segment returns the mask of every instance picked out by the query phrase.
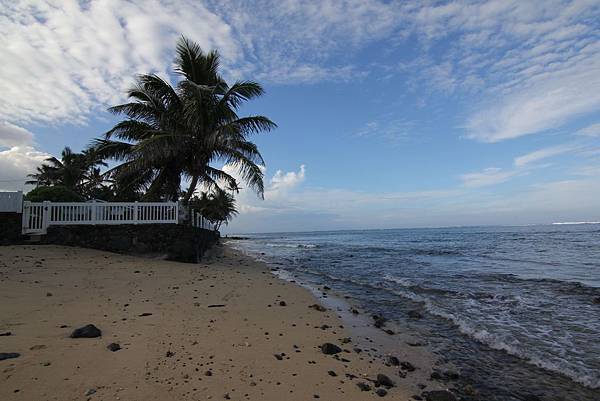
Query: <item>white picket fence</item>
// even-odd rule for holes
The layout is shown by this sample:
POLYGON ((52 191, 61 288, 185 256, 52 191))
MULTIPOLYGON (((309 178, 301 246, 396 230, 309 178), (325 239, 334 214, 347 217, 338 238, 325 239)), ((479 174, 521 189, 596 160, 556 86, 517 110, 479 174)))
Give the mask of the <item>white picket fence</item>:
MULTIPOLYGON (((48 227, 54 225, 108 225, 131 224, 179 224, 180 206, 178 202, 57 202, 32 202, 24 201, 23 206, 23 221, 22 230, 23 234, 46 234, 48 227)), ((198 212, 192 211, 192 226, 211 230, 214 226, 200 216, 198 212)))
POLYGON ((16 192, 0 192, 0 212, 22 213, 23 197, 23 193, 20 191, 16 192))
POLYGON ((191 223, 193 227, 201 228, 202 229, 214 230, 214 226, 210 221, 206 219, 198 212, 192 209, 190 212, 191 214, 191 223))

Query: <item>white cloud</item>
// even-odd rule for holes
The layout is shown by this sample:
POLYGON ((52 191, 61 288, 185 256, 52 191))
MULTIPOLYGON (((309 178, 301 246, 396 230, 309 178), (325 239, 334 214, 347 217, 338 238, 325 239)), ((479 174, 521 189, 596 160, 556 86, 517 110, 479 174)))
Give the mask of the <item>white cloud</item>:
POLYGON ((580 148, 578 146, 571 144, 562 144, 564 145, 559 145, 545 148, 520 156, 514 159, 514 163, 516 167, 524 167, 532 163, 548 158, 573 151, 580 148))
POLYGON ((576 134, 579 135, 587 136, 592 137, 600 137, 600 123, 596 123, 583 128, 577 131, 576 134))
POLYGON ((600 17, 600 7, 597 2, 586 0, 561 0, 538 2, 515 0, 489 0, 415 4, 408 8, 409 18, 415 24, 409 28, 420 36, 424 44, 420 56, 401 72, 410 74, 426 87, 442 94, 466 95, 473 103, 474 107, 468 114, 464 125, 467 137, 486 142, 496 142, 542 132, 559 127, 577 117, 600 109, 600 45, 597 40, 595 21, 600 17))
POLYGON ((0 118, 13 122, 39 121, 52 123, 61 122, 84 122, 91 112, 123 99, 124 90, 131 84, 135 74, 153 72, 165 76, 173 58, 174 48, 177 37, 182 34, 188 35, 206 48, 218 47, 225 59, 225 64, 236 62, 239 53, 236 42, 232 39, 230 29, 221 19, 196 1, 162 2, 158 0, 126 2, 115 0, 80 2, 75 0, 26 2, 7 1, 0 1, 3 11, 0 17, 0 40, 4 45, 0 47, 0 86, 2 90, 0 97, 0 118))
POLYGON ((559 127, 571 119, 600 109, 600 51, 583 64, 578 64, 554 74, 527 78, 529 82, 523 83, 525 87, 491 101, 489 105, 471 116, 466 125, 469 137, 487 142, 496 142, 542 132, 559 127))
POLYGON ((27 130, 23 128, 5 121, 0 123, 0 147, 9 147, 28 145, 32 144, 34 137, 32 133, 27 130))
POLYGON ((517 171, 505 171, 500 168, 490 167, 478 172, 467 173, 460 176, 464 187, 475 188, 499 184, 505 182, 519 174, 517 171))
MULTIPOLYGON (((319 188, 304 185, 306 180, 288 179, 289 183, 299 183, 289 187, 277 197, 260 201, 250 194, 239 194, 240 215, 226 228, 227 232, 272 232, 372 228, 420 227, 454 225, 513 224, 549 223, 556 221, 583 221, 600 220, 600 212, 597 207, 597 200, 600 195, 600 178, 590 169, 586 170, 581 179, 555 181, 518 187, 509 192, 500 192, 491 187, 483 191, 477 188, 498 183, 524 172, 516 171, 505 172, 494 167, 471 175, 462 187, 421 191, 396 192, 374 191, 366 192, 343 189, 319 188)), ((300 170, 289 177, 298 176, 300 170)), ((289 176, 282 172, 279 176, 289 176)))
POLYGON ((273 197, 276 197, 296 187, 305 180, 305 165, 302 163, 298 172, 287 172, 285 173, 281 170, 277 170, 273 177, 271 179, 265 191, 265 199, 269 200, 273 197))
POLYGON ((477 104, 484 104, 468 116, 465 123, 470 138, 492 142, 543 131, 564 123, 577 116, 599 108, 600 46, 594 36, 594 16, 599 16, 597 2, 585 0, 558 0, 535 3, 517 0, 457 1, 443 2, 360 0, 325 0, 317 2, 300 2, 292 0, 220 1, 113 0, 80 2, 75 0, 26 2, 0 0, 5 12, 0 17, 0 42, 8 44, 0 49, 0 86, 4 89, 0 101, 0 118, 12 122, 84 122, 90 113, 122 100, 124 91, 136 73, 155 72, 165 76, 169 69, 177 36, 184 33, 207 49, 217 47, 223 55, 225 72, 231 77, 247 77, 280 84, 305 82, 358 80, 382 67, 386 76, 394 67, 402 78, 448 96, 463 92, 478 95, 477 104), (387 54, 399 53, 399 61, 355 59, 361 49, 376 41, 385 44, 387 54), (408 61, 399 48, 415 37, 419 38, 417 55, 408 61))
POLYGON ((47 158, 52 156, 44 152, 39 151, 30 146, 15 146, 11 148, 0 152, 0 189, 5 190, 22 190, 26 189, 25 183, 28 174, 35 172, 37 167, 47 158))

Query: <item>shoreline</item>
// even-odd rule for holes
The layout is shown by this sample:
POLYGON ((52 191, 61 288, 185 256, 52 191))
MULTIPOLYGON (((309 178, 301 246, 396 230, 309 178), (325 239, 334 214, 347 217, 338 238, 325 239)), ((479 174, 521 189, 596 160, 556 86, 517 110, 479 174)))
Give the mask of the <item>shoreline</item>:
POLYGON ((408 400, 415 395, 426 399, 425 392, 444 389, 443 383, 428 380, 433 368, 433 359, 411 354, 418 349, 423 355, 424 348, 402 345, 395 357, 418 368, 413 373, 385 361, 386 352, 379 349, 377 333, 361 334, 360 330, 368 326, 365 320, 346 323, 343 314, 345 306, 332 304, 333 296, 319 297, 300 285, 274 276, 268 266, 225 246, 210 261, 196 265, 142 258, 87 249, 52 246, 0 246, 0 333, 11 333, 0 338, 0 352, 17 352, 20 357, 0 361, 1 376, 0 398, 4 400, 109 400, 202 400, 206 399, 275 400, 339 399, 349 400, 380 399, 408 400), (102 331, 102 338, 69 339, 73 329, 92 323, 102 331), (335 344, 342 352, 325 355, 320 347, 326 343, 335 344), (395 383, 388 388, 376 377, 382 374, 395 383), (112 352, 106 348, 111 343, 117 343, 122 349, 112 352), (309 307, 322 302, 328 310, 322 311, 309 307))

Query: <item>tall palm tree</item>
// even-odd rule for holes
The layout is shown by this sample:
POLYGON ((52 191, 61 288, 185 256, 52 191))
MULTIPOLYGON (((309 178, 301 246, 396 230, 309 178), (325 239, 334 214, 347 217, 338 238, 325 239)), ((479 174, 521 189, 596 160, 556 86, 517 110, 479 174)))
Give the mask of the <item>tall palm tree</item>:
POLYGON ((136 85, 128 91, 128 97, 133 101, 109 108, 111 113, 127 115, 128 119, 120 122, 107 132, 105 138, 94 141, 94 149, 103 157, 121 161, 121 164, 109 171, 109 175, 133 188, 146 189, 145 199, 155 200, 162 198, 175 201, 179 198, 182 169, 181 158, 174 152, 175 144, 173 138, 175 134, 183 129, 183 106, 180 98, 170 84, 155 75, 140 75, 137 80, 136 85))
POLYGON ((138 77, 136 85, 128 93, 131 102, 108 109, 113 113, 126 115, 128 119, 119 123, 101 139, 96 141, 96 147, 102 155, 124 162, 111 172, 116 175, 130 174, 147 180, 148 194, 161 194, 173 199, 178 198, 181 179, 190 179, 190 184, 183 196, 183 202, 188 202, 200 184, 206 187, 217 187, 223 182, 227 185, 235 183, 235 179, 214 164, 229 164, 238 168, 244 181, 262 197, 264 189, 262 168, 264 162, 255 144, 247 140, 250 134, 271 130, 277 125, 264 116, 238 117, 237 112, 243 102, 264 94, 260 84, 250 81, 240 81, 229 86, 219 74, 219 55, 216 50, 205 54, 198 45, 182 37, 177 44, 176 72, 182 79, 175 88, 155 75, 143 75, 138 77))

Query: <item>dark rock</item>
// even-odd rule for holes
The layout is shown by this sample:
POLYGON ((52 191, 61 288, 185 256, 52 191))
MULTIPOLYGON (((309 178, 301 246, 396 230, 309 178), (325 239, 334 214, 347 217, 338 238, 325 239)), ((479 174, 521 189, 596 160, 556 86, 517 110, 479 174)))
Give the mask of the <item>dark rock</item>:
POLYGON ((325 285, 324 287, 323 285, 323 290, 325 290, 326 291, 331 289, 331 288, 325 285))
POLYGON ((382 316, 377 315, 373 315, 372 317, 374 321, 374 325, 376 328, 380 328, 384 326, 386 324, 387 320, 387 319, 382 316))
POLYGON ((398 358, 394 356, 388 356, 387 361, 388 364, 392 366, 399 366, 400 364, 400 362, 398 358))
POLYGON ((173 357, 175 354, 171 351, 170 350, 166 352, 165 356, 168 357, 173 357))
POLYGON ((343 344, 347 344, 353 341, 351 339, 350 337, 344 337, 346 338, 342 338, 341 341, 343 344))
POLYGON ((477 394, 477 390, 472 386, 468 384, 462 388, 463 393, 470 396, 476 396, 477 394))
POLYGON ((359 382, 358 384, 357 382, 357 387, 362 391, 370 391, 371 389, 371 388, 368 384, 363 382, 359 382))
POLYGON ((209 370, 205 372, 205 376, 212 376, 212 371, 209 370))
POLYGON ((0 333, 0 336, 10 336, 13 334, 10 332, 3 332, 5 333, 0 333))
POLYGON ((278 360, 283 360, 283 356, 280 354, 274 354, 274 357, 278 360))
POLYGON ((408 312, 408 316, 411 318, 415 319, 419 319, 423 318, 423 316, 420 312, 413 310, 412 310, 408 312))
POLYGON ((384 389, 380 389, 382 388, 378 389, 377 389, 375 393, 380 397, 383 397, 387 395, 387 391, 384 389))
POLYGON ((9 353, 0 353, 0 361, 8 359, 11 359, 20 357, 20 354, 18 353, 11 352, 9 353))
POLYGON ((94 338, 101 337, 102 334, 100 329, 99 329, 95 326, 93 324, 89 324, 87 325, 82 327, 75 330, 74 330, 70 336, 72 338, 94 338))
POLYGON ((359 311, 357 309, 353 308, 351 308, 351 313, 358 315, 359 313, 359 311))
POLYGON ((286 302, 284 301, 280 301, 279 304, 279 306, 283 306, 281 307, 287 306, 286 302))
POLYGON ((224 307, 227 305, 223 304, 213 304, 206 306, 209 308, 213 308, 224 307))
POLYGON ((395 333, 394 331, 390 329, 386 329, 385 331, 384 329, 384 332, 390 335, 394 335, 395 333))
POLYGON ((110 343, 107 347, 110 351, 115 352, 121 349, 121 346, 117 343, 110 343))
POLYGON ((329 372, 328 370, 328 374, 333 377, 336 377, 337 375, 334 371, 330 370, 329 372))
POLYGON ((54 295, 50 292, 47 292, 46 295, 48 297, 50 297, 54 295))
POLYGON ((395 386, 395 383, 387 376, 383 374, 378 374, 376 380, 377 383, 385 387, 390 388, 395 386))
POLYGON ((447 371, 445 372, 444 373, 444 377, 445 379, 450 381, 454 381, 458 380, 460 376, 459 373, 458 373, 454 371, 447 371))
POLYGON ((92 389, 88 389, 85 393, 85 396, 90 396, 96 393, 97 391, 96 389, 90 388, 92 389))
POLYGON ((597 297, 593 299, 592 303, 595 304, 599 304, 600 306, 600 297, 597 297))
POLYGON ((442 379, 442 375, 439 372, 435 371, 431 373, 430 378, 433 380, 440 380, 442 379))
POLYGON ((318 304, 313 304, 308 307, 311 308, 321 312, 325 312, 326 310, 326 308, 318 304))
POLYGON ((140 313, 139 317, 144 317, 153 315, 151 314, 153 313, 146 312, 141 314, 140 313))
POLYGON ((431 391, 423 393, 424 396, 426 401, 455 401, 457 400, 455 396, 455 395, 448 391, 443 390, 441 391, 431 391))
POLYGON ((329 343, 325 343, 320 346, 322 353, 329 355, 336 354, 342 352, 341 348, 333 344, 329 343))
POLYGON ((416 368, 410 362, 406 361, 402 362, 400 364, 401 369, 405 370, 409 372, 411 372, 415 370, 416 368))

